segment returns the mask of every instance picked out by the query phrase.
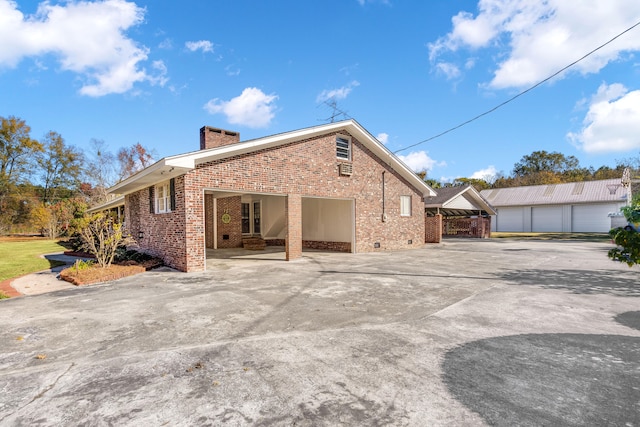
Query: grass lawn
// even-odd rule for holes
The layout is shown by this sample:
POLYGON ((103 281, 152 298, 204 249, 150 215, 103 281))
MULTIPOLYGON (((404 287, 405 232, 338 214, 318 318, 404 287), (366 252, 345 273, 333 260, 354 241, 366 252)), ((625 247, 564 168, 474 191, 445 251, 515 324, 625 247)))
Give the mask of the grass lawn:
POLYGON ((0 281, 51 268, 62 264, 60 263, 51 262, 39 256, 44 254, 64 251, 66 249, 55 240, 47 240, 35 239, 27 241, 16 241, 5 239, 0 239, 0 281))
POLYGON ((543 240, 576 240, 599 241, 610 241, 611 237, 606 233, 553 233, 549 232, 545 233, 523 232, 491 232, 491 238, 507 238, 520 239, 543 240))

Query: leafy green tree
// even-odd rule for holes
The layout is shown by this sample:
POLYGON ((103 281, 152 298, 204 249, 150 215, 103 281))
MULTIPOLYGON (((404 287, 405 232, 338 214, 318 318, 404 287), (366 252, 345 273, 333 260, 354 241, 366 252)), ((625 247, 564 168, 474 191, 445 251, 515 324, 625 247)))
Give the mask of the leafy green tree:
POLYGON ((617 246, 616 248, 612 249, 608 252, 608 256, 615 261, 623 262, 630 266, 640 264, 640 233, 637 228, 640 227, 640 195, 636 195, 633 199, 631 204, 622 208, 621 210, 627 220, 631 225, 624 227, 620 227, 610 230, 609 234, 617 246))
POLYGON ((548 172, 554 174, 562 174, 579 167, 579 162, 577 158, 573 156, 566 156, 558 152, 549 152, 543 150, 539 151, 535 151, 529 155, 523 156, 519 162, 514 165, 513 176, 523 176, 530 175, 542 172, 548 172))
POLYGON ((491 188, 491 184, 487 182, 487 181, 483 179, 473 178, 457 178, 452 182, 452 186, 472 186, 478 191, 480 191, 491 188))
POLYGON ((71 146, 66 145, 64 140, 60 134, 51 130, 46 135, 42 143, 43 151, 37 153, 36 159, 41 173, 41 180, 43 188, 42 203, 48 204, 57 201, 60 190, 76 188, 79 184, 79 179, 82 171, 83 159, 82 153, 75 148, 71 146))
POLYGON ((6 117, 0 117, 0 233, 6 232, 13 223, 25 201, 21 196, 20 186, 28 183, 28 179, 32 174, 35 156, 42 151, 42 144, 30 137, 30 128, 25 121, 13 116, 6 117))
POLYGON ((427 172, 428 171, 424 170, 416 173, 427 185, 434 189, 441 188, 441 183, 435 179, 431 179, 427 177, 427 172))

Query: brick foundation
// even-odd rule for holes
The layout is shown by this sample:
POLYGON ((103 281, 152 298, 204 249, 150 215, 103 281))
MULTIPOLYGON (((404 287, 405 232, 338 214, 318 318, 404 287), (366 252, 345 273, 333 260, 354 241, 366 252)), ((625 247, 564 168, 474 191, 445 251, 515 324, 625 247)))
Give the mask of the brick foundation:
POLYGON ((336 242, 318 241, 314 241, 302 240, 302 248, 312 249, 325 250, 339 252, 344 252, 351 253, 351 243, 347 242, 336 242))

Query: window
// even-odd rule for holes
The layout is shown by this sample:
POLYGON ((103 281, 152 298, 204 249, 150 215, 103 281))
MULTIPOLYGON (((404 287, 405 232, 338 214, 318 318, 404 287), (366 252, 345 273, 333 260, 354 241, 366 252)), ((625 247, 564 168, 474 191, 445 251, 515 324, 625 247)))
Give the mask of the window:
POLYGON ((155 187, 155 213, 166 213, 171 211, 170 198, 170 185, 168 181, 164 183, 160 184, 155 187))
POLYGON ((400 210, 401 216, 411 216, 411 196, 400 196, 400 210))
POLYGON ((336 148, 337 158, 347 160, 351 160, 351 141, 348 137, 336 136, 336 148))

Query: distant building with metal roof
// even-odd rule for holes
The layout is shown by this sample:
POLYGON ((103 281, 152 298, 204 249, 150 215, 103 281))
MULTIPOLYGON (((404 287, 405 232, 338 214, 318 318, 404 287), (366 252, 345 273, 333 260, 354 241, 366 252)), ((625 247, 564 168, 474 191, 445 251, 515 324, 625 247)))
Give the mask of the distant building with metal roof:
POLYGON ((445 187, 436 189, 437 195, 428 197, 425 197, 425 209, 428 216, 440 213, 445 216, 496 215, 496 210, 485 200, 477 190, 470 185, 465 187, 445 187))
POLYGON ((608 232, 611 227, 610 213, 619 211, 627 202, 628 192, 619 179, 604 180, 505 188, 484 190, 479 193, 497 210, 497 215, 492 221, 492 231, 505 232, 608 232))

